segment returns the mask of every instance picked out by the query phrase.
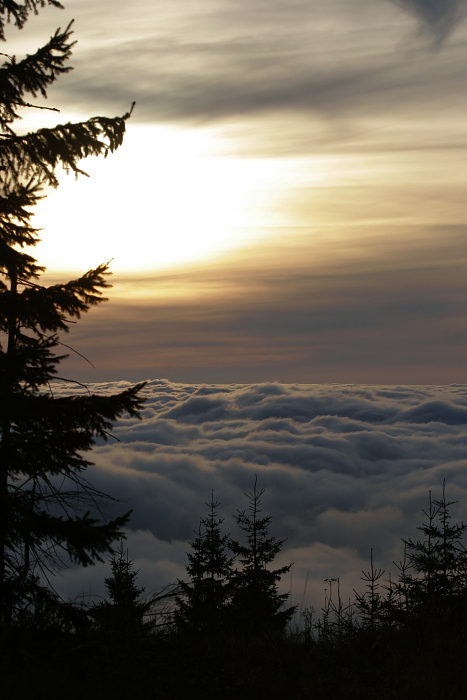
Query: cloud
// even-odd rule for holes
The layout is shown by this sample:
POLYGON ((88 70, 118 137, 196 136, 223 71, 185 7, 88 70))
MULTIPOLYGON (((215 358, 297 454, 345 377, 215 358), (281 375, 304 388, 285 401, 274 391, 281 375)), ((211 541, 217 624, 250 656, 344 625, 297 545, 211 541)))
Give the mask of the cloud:
POLYGON ((177 418, 187 422, 202 422, 222 419, 224 412, 224 403, 222 399, 218 400, 206 397, 192 397, 182 405, 169 410, 165 415, 166 418, 177 418))
POLYGON ((421 423, 439 422, 454 425, 467 424, 467 408, 463 406, 453 406, 442 401, 430 401, 407 410, 403 414, 403 419, 414 422, 421 423))
MULTIPOLYGON (((335 0, 288 3, 253 0, 249 4, 219 0, 205 2, 200 6, 177 2, 169 10, 164 0, 151 3, 141 0, 110 13, 107 3, 80 3, 70 0, 64 13, 45 13, 32 21, 50 33, 52 21, 63 22, 65 16, 75 16, 78 42, 73 55, 74 72, 62 77, 49 95, 62 109, 93 114, 97 106, 111 114, 125 112, 134 99, 138 104, 131 120, 149 123, 205 124, 260 120, 264 132, 264 117, 280 115, 281 131, 291 132, 289 119, 303 120, 304 138, 310 139, 310 116, 316 122, 326 121, 330 137, 337 138, 338 127, 332 123, 380 114, 389 117, 419 109, 420 101, 428 100, 436 82, 439 104, 462 89, 463 65, 459 51, 430 59, 415 41, 400 50, 405 28, 401 13, 388 11, 387 2, 363 0, 335 0)), ((440 37, 446 36, 465 13, 465 0, 392 0, 421 19, 440 37)))
POLYGON ((389 0, 394 3, 405 9, 419 18, 422 22, 426 24, 439 40, 445 38, 463 19, 467 12, 467 4, 466 0, 389 0))
POLYGON ((438 100, 452 95, 462 84, 462 71, 455 52, 431 57, 414 45, 400 50, 400 32, 393 37, 382 24, 375 29, 370 25, 362 38, 361 27, 343 25, 347 31, 332 31, 324 35, 317 28, 300 26, 300 16, 296 16, 291 33, 284 33, 283 28, 272 23, 268 32, 260 38, 249 29, 238 29, 246 35, 241 41, 235 38, 235 26, 227 40, 174 41, 168 48, 158 46, 156 39, 124 41, 119 52, 108 54, 91 51, 75 62, 77 68, 56 87, 57 99, 76 110, 97 104, 114 114, 126 109, 130 96, 137 104, 133 119, 147 123, 155 122, 199 125, 261 120, 264 128, 264 117, 281 115, 282 130, 286 118, 313 118, 315 123, 325 119, 334 136, 341 120, 365 118, 378 112, 390 118, 401 112, 417 112, 420 102, 432 99, 433 83, 437 85, 438 100), (373 31, 380 36, 380 47, 375 46, 373 31), (360 43, 356 42, 357 31, 360 43))
MULTIPOLYGON (((63 365, 68 377, 94 382, 97 378, 141 380, 154 375, 170 377, 176 381, 220 382, 224 378, 238 382, 269 381, 336 382, 450 383, 467 379, 464 357, 467 349, 465 301, 467 294, 465 274, 465 226, 441 226, 428 229, 394 226, 383 232, 375 225, 375 234, 359 237, 352 229, 346 237, 319 247, 319 231, 308 229, 298 235, 292 229, 259 250, 248 250, 241 261, 225 259, 196 269, 157 273, 126 282, 130 288, 137 284, 143 301, 116 301, 92 311, 71 330, 67 343, 94 363, 95 371, 74 355, 63 365), (174 292, 173 297, 163 295, 165 286, 174 292)), ((161 397, 168 419, 172 409, 180 413, 180 423, 193 426, 215 416, 221 421, 225 396, 202 390, 181 408, 170 396, 161 397)), ((277 401, 277 415, 269 414, 271 404, 255 395, 244 394, 243 401, 251 400, 263 418, 288 419, 288 401, 277 401)), ((302 406, 304 421, 323 410, 318 399, 307 399, 302 406)), ((370 419, 373 413, 389 418, 380 406, 365 407, 370 419)), ((115 281, 125 291, 125 278, 115 281)), ((358 405, 355 418, 362 420, 358 405)))
MULTIPOLYGON (((259 486, 264 487, 263 512, 273 517, 272 534, 287 539, 280 560, 284 564, 295 561, 293 580, 294 602, 300 602, 308 571, 309 595, 320 596, 325 578, 338 575, 349 595, 357 584, 360 570, 368 567, 369 550, 373 548, 377 565, 394 572, 392 561, 401 558, 401 537, 415 536, 430 489, 436 499, 446 478, 448 499, 460 501, 453 511, 454 520, 467 519, 467 393, 465 385, 449 386, 304 385, 271 383, 251 385, 214 385, 178 384, 163 380, 150 380, 145 390, 146 401, 143 422, 128 418, 118 423, 112 431, 121 442, 100 442, 91 454, 95 464, 86 475, 94 486, 122 500, 119 510, 133 509, 128 541, 129 553, 140 573, 142 584, 153 590, 183 576, 188 546, 213 490, 226 533, 239 537, 233 515, 246 506, 245 494, 258 474, 259 486)), ((106 566, 94 568, 88 577, 75 567, 56 583, 63 594, 74 596, 82 591, 103 594, 102 583, 106 566)), ((108 393, 129 385, 109 382, 91 387, 94 392, 108 393)), ((323 602, 315 597, 305 602, 319 608, 323 602)), ((285 591, 292 585, 289 578, 281 583, 285 591)), ((70 387, 56 387, 55 392, 68 392, 70 387)))

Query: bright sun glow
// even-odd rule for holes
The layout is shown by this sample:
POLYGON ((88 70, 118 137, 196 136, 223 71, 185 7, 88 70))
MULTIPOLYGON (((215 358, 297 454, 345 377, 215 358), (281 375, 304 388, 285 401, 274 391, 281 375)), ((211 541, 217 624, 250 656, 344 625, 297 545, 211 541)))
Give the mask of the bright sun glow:
POLYGON ((80 177, 76 182, 72 175, 59 174, 61 186, 40 203, 33 223, 43 229, 41 242, 36 249, 37 258, 51 270, 83 270, 113 258, 112 269, 118 271, 150 270, 207 259, 229 250, 247 245, 268 234, 267 227, 285 225, 279 202, 298 166, 285 159, 254 159, 227 157, 221 153, 222 139, 207 130, 184 130, 162 127, 130 125, 123 146, 105 160, 101 158, 87 159, 81 167, 92 177, 80 177))

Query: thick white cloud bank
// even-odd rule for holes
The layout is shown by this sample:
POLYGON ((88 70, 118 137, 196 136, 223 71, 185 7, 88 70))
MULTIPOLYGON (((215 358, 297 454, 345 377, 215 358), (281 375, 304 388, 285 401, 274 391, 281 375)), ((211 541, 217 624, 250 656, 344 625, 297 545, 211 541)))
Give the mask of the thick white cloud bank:
MULTIPOLYGON (((251 491, 257 474, 259 487, 264 488, 263 514, 273 516, 271 534, 285 541, 278 565, 294 562, 292 575, 282 582, 282 590, 291 590, 294 604, 322 606, 325 578, 340 577, 345 596, 365 586, 359 579, 362 568, 368 570, 371 547, 376 565, 397 574, 393 561, 399 561, 403 551, 401 537, 417 537, 416 527, 425 521, 420 509, 427 507, 429 490, 438 499, 445 479, 447 499, 460 501, 452 510, 454 522, 467 518, 467 385, 436 386, 288 385, 274 383, 251 385, 188 385, 153 379, 144 388, 146 399, 142 421, 122 419, 112 431, 117 439, 96 445, 91 458, 95 463, 86 476, 94 486, 124 501, 117 510, 133 509, 126 545, 139 573, 138 581, 149 592, 183 577, 189 543, 213 491, 226 532, 241 539, 233 515, 248 506, 243 492, 251 491)), ((79 594, 103 595, 108 565, 91 569, 73 568, 55 582, 62 595, 74 597, 79 594)), ((112 393, 127 386, 126 382, 92 385, 94 393, 112 393)))

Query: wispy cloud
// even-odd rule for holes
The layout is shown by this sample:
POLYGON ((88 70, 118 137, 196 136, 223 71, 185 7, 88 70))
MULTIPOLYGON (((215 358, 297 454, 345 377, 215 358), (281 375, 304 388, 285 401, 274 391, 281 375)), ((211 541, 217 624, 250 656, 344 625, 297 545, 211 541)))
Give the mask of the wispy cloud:
MULTIPOLYGON (((57 22, 76 15, 77 44, 73 59, 76 70, 61 79, 51 93, 51 98, 75 111, 94 111, 96 107, 114 112, 127 109, 132 100, 137 100, 134 121, 202 124, 260 118, 284 113, 337 119, 388 110, 396 112, 425 98, 435 80, 442 94, 454 92, 462 79, 463 71, 452 55, 431 60, 416 42, 400 44, 407 34, 403 13, 391 11, 383 0, 337 0, 284 3, 256 0, 246 3, 217 0, 196 5, 162 0, 153 3, 137 0, 131 6, 109 11, 107 2, 87 4, 69 0, 63 13, 47 13, 33 22, 46 29, 55 16, 57 22)), ((389 0, 416 16, 440 38, 445 37, 466 14, 466 0, 389 0)))

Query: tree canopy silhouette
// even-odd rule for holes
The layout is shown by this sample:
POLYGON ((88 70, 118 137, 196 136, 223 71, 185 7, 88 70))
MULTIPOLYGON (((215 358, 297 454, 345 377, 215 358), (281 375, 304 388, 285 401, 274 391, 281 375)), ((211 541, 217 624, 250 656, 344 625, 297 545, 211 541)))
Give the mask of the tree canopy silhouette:
POLYGON ((179 632, 198 633, 205 635, 224 633, 253 637, 271 633, 282 635, 297 606, 283 608, 291 594, 278 592, 278 584, 283 574, 290 572, 291 564, 275 570, 268 568, 281 550, 284 540, 278 540, 268 534, 272 516, 261 517, 261 499, 264 489, 258 491, 256 477, 253 491, 246 494, 249 502, 249 512, 237 511, 236 522, 246 536, 246 543, 242 544, 221 532, 222 519, 218 517, 216 509, 219 505, 212 496, 207 517, 201 518, 196 537, 190 544, 192 551, 188 553, 189 563, 186 568, 190 581, 178 581, 181 590, 176 599, 177 606, 174 616, 174 621, 179 632), (241 568, 233 568, 236 557, 241 568))
MULTIPOLYGON (((122 529, 130 514, 102 521, 102 507, 107 497, 92 487, 83 475, 91 463, 83 457, 97 437, 107 440, 112 423, 125 412, 139 417, 142 383, 110 396, 87 395, 55 397, 49 384, 57 377, 57 365, 68 355, 56 353, 61 345, 59 334, 69 332, 69 323, 106 299, 102 294, 107 287, 108 264, 102 264, 72 281, 47 287, 40 284, 40 275, 44 270, 28 252, 38 241, 38 230, 31 225, 31 208, 39 201, 44 186, 57 187, 56 167, 60 165, 77 175, 86 173, 79 167, 80 160, 91 155, 107 155, 121 145, 129 113, 114 118, 94 117, 83 123, 59 125, 23 135, 17 135, 14 125, 23 109, 32 107, 27 99, 47 97, 47 88, 61 75, 71 69, 68 63, 74 43, 70 23, 64 31, 58 28, 47 44, 22 60, 3 54, 6 58, 0 69, 0 517, 0 575, 1 621, 9 625, 18 611, 34 605, 47 590, 43 580, 71 560, 85 566, 92 564, 111 549, 111 542, 123 536, 122 529)), ((5 23, 12 21, 21 30, 31 13, 35 14, 48 4, 61 8, 56 0, 0 0, 0 39, 5 41, 5 23)))
POLYGON ((178 581, 182 594, 176 597, 177 607, 174 618, 177 628, 182 632, 192 632, 208 634, 214 634, 225 631, 230 589, 229 583, 233 572, 232 567, 233 558, 228 554, 229 536, 221 533, 220 527, 223 521, 218 517, 216 509, 219 505, 212 495, 207 517, 201 518, 195 540, 189 543, 193 551, 188 554, 189 564, 185 566, 191 582, 178 581))
POLYGON ((130 643, 135 637, 142 636, 149 631, 149 625, 145 625, 144 617, 151 607, 151 602, 140 600, 140 596, 144 593, 145 588, 137 588, 136 581, 139 572, 133 570, 133 561, 129 559, 128 551, 124 551, 122 542, 117 550, 110 559, 111 576, 105 578, 105 583, 110 600, 102 601, 91 608, 91 614, 97 624, 99 630, 112 636, 114 642, 130 643))
POLYGON ((268 567, 275 559, 281 550, 284 540, 278 540, 269 533, 272 516, 261 517, 261 499, 265 489, 257 490, 257 477, 252 491, 246 494, 249 504, 249 512, 242 510, 237 513, 236 522, 246 536, 246 543, 242 544, 232 539, 229 546, 242 565, 242 569, 236 570, 232 578, 232 591, 231 610, 234 627, 241 633, 252 635, 260 635, 266 633, 283 633, 297 606, 284 608, 290 593, 279 594, 277 586, 283 574, 290 572, 291 564, 274 570, 268 567))

